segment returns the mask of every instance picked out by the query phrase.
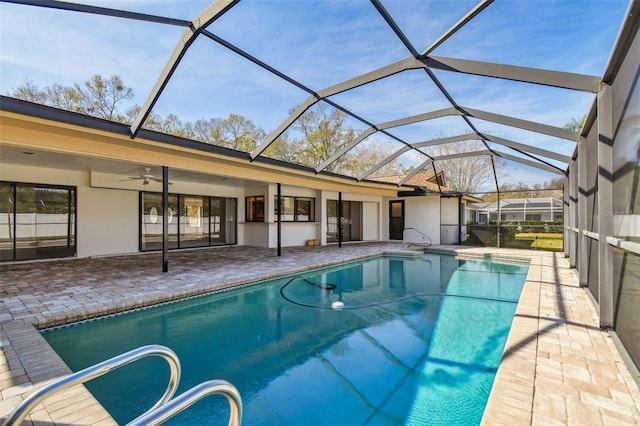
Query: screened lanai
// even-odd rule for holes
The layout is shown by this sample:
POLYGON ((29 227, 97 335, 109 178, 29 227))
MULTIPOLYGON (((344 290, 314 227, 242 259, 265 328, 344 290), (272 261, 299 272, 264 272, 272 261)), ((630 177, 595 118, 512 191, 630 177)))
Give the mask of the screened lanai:
POLYGON ((158 7, 131 2, 91 3, 15 1, 3 5, 3 37, 7 61, 28 68, 28 62, 50 57, 65 67, 50 70, 42 78, 12 66, 3 78, 3 93, 24 87, 26 80, 36 86, 83 84, 79 70, 107 77, 114 74, 134 90, 133 102, 121 108, 119 121, 129 122, 132 139, 145 127, 215 143, 228 143, 224 139, 211 142, 204 135, 207 120, 225 119, 234 114, 254 125, 242 128, 240 122, 233 123, 250 141, 231 146, 247 153, 252 161, 261 156, 302 164, 318 173, 330 171, 363 180, 391 174, 403 176, 398 185, 425 170, 434 172, 465 156, 479 157, 481 183, 456 191, 498 191, 507 183, 556 183, 564 173, 580 138, 577 126, 567 130, 567 123, 586 114, 600 88, 601 73, 628 5, 621 2, 591 4, 592 10, 576 10, 578 3, 562 3, 553 8, 488 1, 442 4, 435 2, 319 2, 311 9, 302 3, 208 2, 189 1, 175 10, 171 4, 158 7), (74 26, 65 36, 78 40, 35 40, 33 31, 24 31, 35 22, 48 22, 42 34, 53 34, 66 19, 74 26), (309 121, 328 119, 333 113, 341 126, 327 130, 324 142, 320 131, 310 136, 309 121), (564 17, 571 12, 576 23, 568 26, 564 17), (87 59, 99 69, 87 71, 87 59), (593 37, 578 44, 578 37, 593 37))
MULTIPOLYGON (((2 89, 4 109, 12 97, 124 124, 132 141, 146 130, 230 149, 249 166, 271 160, 287 163, 316 176, 341 176, 362 184, 391 181, 403 189, 414 186, 426 193, 472 196, 482 202, 484 194, 494 193, 497 202, 516 187, 560 192, 564 204, 562 226, 564 252, 597 303, 601 326, 614 328, 637 366, 640 362, 638 315, 640 272, 639 129, 638 56, 639 1, 613 1, 540 3, 491 1, 429 2, 397 2, 373 0, 369 2, 255 2, 249 1, 117 2, 2 1, 2 89), (70 101, 63 93, 82 93, 106 87, 114 90, 98 98, 108 102, 70 101), (454 184, 455 163, 467 159, 481 159, 457 166, 476 179, 471 186, 454 184), (432 185, 410 183, 423 172, 438 176, 444 169, 444 179, 432 185), (112 86, 102 84, 112 76, 119 76, 112 86)), ((156 169, 150 176, 161 180, 166 195, 169 182, 190 170, 156 169)), ((3 162, 30 162, 16 158, 23 149, 3 140, 3 162)), ((146 165, 138 163, 112 169, 124 179, 140 174, 146 165)), ((224 174, 211 169, 207 176, 225 179, 224 174)))

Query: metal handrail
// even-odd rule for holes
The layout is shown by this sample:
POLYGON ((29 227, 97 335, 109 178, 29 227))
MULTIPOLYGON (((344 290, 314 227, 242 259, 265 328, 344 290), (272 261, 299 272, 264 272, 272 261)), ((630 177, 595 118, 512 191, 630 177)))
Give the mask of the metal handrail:
POLYGON ((413 230, 420 234, 423 238, 424 239, 428 240, 428 246, 425 247, 427 247, 432 245, 432 240, 425 234, 419 230, 415 228, 411 227, 408 227, 403 229, 403 245, 404 247, 408 247, 407 243, 406 242, 406 230, 413 230))
POLYGON ((147 356, 158 355, 166 360, 170 368, 170 377, 165 393, 151 408, 141 415, 138 419, 143 417, 170 401, 177 389, 181 372, 179 360, 176 354, 169 348, 159 345, 147 345, 117 356, 59 379, 43 387, 29 396, 18 405, 6 419, 5 426, 20 425, 33 408, 37 404, 50 395, 101 376, 115 369, 147 356))
POLYGON ((149 411, 128 424, 127 426, 137 426, 158 425, 169 419, 192 405, 203 398, 215 394, 221 394, 227 398, 230 408, 229 426, 238 426, 241 424, 243 411, 241 397, 237 389, 231 384, 223 380, 211 380, 197 385, 181 394, 157 409, 153 411, 149 411))

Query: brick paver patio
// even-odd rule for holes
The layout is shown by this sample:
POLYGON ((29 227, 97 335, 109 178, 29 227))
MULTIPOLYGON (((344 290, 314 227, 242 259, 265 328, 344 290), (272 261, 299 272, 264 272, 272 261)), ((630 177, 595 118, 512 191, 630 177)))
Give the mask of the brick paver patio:
MULTIPOLYGON (((37 329, 122 311, 294 272, 375 255, 387 251, 398 253, 402 245, 393 243, 363 243, 338 246, 285 248, 282 257, 276 257, 275 250, 247 247, 231 247, 171 252, 168 274, 161 273, 161 257, 159 253, 124 256, 0 265, 0 419, 4 419, 19 402, 34 390, 70 371, 39 334, 37 329)), ((627 365, 609 333, 598 328, 597 312, 585 289, 578 286, 575 272, 560 253, 450 246, 437 246, 438 250, 455 251, 462 256, 530 258, 531 265, 483 420, 486 425, 640 425, 640 395, 637 372, 627 365)), ((30 418, 35 424, 111 425, 116 424, 82 385, 67 392, 48 399, 33 412, 30 418)))

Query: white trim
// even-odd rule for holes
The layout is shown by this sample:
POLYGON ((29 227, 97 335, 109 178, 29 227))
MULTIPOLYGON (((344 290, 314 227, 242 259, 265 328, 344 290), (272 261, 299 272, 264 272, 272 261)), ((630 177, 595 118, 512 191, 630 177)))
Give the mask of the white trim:
POLYGON ((600 241, 599 240, 599 234, 594 232, 586 231, 588 230, 583 230, 583 234, 588 237, 592 239, 600 241))
POLYGON ((610 245, 621 249, 625 251, 633 253, 640 256, 640 243, 624 240, 608 236, 605 241, 610 245))

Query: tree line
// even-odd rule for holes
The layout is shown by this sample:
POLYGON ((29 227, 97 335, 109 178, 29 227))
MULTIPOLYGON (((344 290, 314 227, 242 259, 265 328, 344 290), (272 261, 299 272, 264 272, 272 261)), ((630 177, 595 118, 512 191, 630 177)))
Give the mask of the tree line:
MULTIPOLYGON (((129 125, 134 121, 141 109, 140 105, 127 106, 127 102, 134 98, 134 91, 123 82, 120 76, 114 75, 107 78, 95 73, 86 83, 67 86, 55 84, 41 88, 29 80, 9 93, 12 97, 129 125)), ((275 159, 316 168, 330 158, 335 152, 355 139, 359 132, 345 123, 346 114, 339 110, 327 107, 323 102, 308 111, 293 124, 292 131, 287 131, 277 138, 263 154, 275 159)), ((163 117, 152 110, 142 128, 245 152, 251 152, 266 139, 267 132, 242 115, 231 113, 225 118, 215 118, 199 119, 193 122, 181 120, 178 115, 171 113, 163 117)), ((393 153, 392 147, 378 140, 371 143, 358 145, 344 156, 328 166, 326 170, 347 175, 358 176, 393 153)), ((407 172, 399 163, 392 163, 379 170, 378 175, 398 175, 407 172)))
MULTIPOLYGON (((76 83, 70 86, 55 84, 41 88, 29 80, 8 94, 12 97, 125 124, 131 124, 139 114, 141 106, 128 104, 134 97, 134 91, 123 82, 120 76, 114 75, 106 78, 97 73, 82 84, 76 83)), ((346 124, 346 113, 320 102, 314 107, 305 112, 292 126, 275 140, 262 155, 291 163, 317 168, 340 149, 353 141, 361 131, 346 124)), ((152 111, 142 125, 146 129, 245 152, 250 152, 263 143, 268 133, 243 115, 231 113, 226 118, 213 118, 199 119, 193 122, 181 120, 176 114, 170 113, 164 117, 152 111)), ((445 186, 460 192, 473 193, 494 180, 494 166, 499 179, 507 175, 507 169, 503 160, 495 159, 493 165, 489 156, 484 155, 449 159, 436 162, 436 167, 444 173, 445 186)), ((366 144, 360 143, 328 167, 327 171, 353 176, 359 176, 395 152, 396 148, 380 140, 369 140, 366 144)), ((431 146, 427 153, 434 157, 462 152, 470 152, 485 149, 484 144, 476 140, 431 146)), ((403 176, 415 169, 397 160, 389 163, 371 176, 403 176)), ((522 184, 500 186, 500 190, 534 194, 530 192, 549 186, 545 183, 530 188, 522 184)), ((567 126, 578 127, 584 119, 573 119, 567 126)), ((485 197, 489 202, 490 194, 485 197)))

